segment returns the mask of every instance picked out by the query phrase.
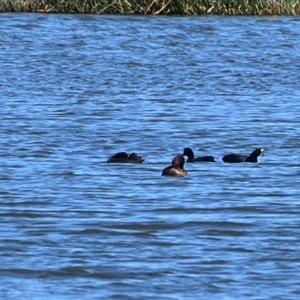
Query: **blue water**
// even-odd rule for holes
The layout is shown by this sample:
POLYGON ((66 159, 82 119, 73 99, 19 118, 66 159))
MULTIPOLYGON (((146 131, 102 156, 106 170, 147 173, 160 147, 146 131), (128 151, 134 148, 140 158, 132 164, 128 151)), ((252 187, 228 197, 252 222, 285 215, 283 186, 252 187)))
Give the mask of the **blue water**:
POLYGON ((1 14, 0 31, 0 103, 0 171, 0 299, 298 299, 300 294, 298 270, 300 266, 299 175, 300 117, 300 17, 144 17, 23 14, 1 14), (191 147, 196 155, 214 155, 216 163, 184 164, 189 176, 183 178, 162 177, 161 172, 184 147, 191 147), (220 158, 225 154, 233 152, 248 154, 256 147, 267 148, 259 164, 224 164, 220 158), (107 164, 107 158, 119 151, 136 152, 145 158, 144 164, 107 164))

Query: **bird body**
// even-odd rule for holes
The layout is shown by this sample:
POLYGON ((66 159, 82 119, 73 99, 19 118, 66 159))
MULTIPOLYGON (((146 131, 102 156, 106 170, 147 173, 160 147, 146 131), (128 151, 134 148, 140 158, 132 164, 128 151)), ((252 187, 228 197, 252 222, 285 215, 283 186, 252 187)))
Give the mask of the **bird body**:
POLYGON ((107 161, 107 162, 112 163, 141 163, 145 160, 140 156, 139 156, 135 153, 133 153, 129 155, 125 152, 119 152, 109 158, 107 161))
POLYGON ((177 155, 179 156, 174 157, 172 161, 172 165, 167 167, 164 170, 163 168, 162 175, 165 176, 172 176, 183 177, 187 175, 187 171, 184 168, 185 159, 184 158, 182 155, 177 155))
POLYGON ((246 162, 257 163, 258 161, 257 159, 259 155, 264 153, 265 149, 261 148, 256 148, 249 156, 245 155, 235 154, 234 153, 228 154, 222 157, 222 160, 227 163, 237 163, 246 162))
POLYGON ((215 160, 213 156, 205 156, 195 157, 194 154, 193 150, 190 148, 185 148, 183 154, 183 156, 187 156, 188 157, 187 162, 215 162, 215 160))

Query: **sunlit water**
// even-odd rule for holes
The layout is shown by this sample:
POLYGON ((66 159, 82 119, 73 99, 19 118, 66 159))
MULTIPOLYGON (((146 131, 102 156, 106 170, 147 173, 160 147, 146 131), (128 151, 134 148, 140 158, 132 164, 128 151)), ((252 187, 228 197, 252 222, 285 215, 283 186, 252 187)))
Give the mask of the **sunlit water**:
POLYGON ((300 295, 299 175, 300 121, 300 19, 280 17, 264 18, 222 17, 136 17, 20 14, 2 14, 0 26, 1 91, 0 154, 0 222, 0 299, 286 299, 298 299, 300 295), (191 147, 197 155, 214 155, 217 163, 187 164, 188 178, 164 178, 160 173, 184 147, 191 147), (268 149, 260 164, 224 164, 221 159, 224 154, 232 152, 248 154, 256 147, 264 147, 268 149), (118 151, 136 152, 145 158, 144 164, 107 164, 106 159, 118 151))

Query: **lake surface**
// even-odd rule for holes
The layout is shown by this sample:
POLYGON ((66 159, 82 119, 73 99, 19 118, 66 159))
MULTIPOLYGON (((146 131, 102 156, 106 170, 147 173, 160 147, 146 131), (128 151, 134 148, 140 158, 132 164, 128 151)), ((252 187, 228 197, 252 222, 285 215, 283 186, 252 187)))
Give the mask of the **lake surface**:
POLYGON ((0 221, 0 299, 292 299, 299 299, 300 295, 300 197, 300 159, 300 17, 156 17, 22 14, 0 14, 1 101, 0 143, 0 221), (214 155, 216 163, 184 164, 189 174, 184 178, 161 177, 161 172, 184 147, 191 147, 197 155, 214 155), (256 147, 267 148, 259 164, 224 164, 221 158, 224 154, 234 152, 248 154, 256 147), (144 164, 107 164, 108 157, 120 151, 136 152, 145 158, 144 164))

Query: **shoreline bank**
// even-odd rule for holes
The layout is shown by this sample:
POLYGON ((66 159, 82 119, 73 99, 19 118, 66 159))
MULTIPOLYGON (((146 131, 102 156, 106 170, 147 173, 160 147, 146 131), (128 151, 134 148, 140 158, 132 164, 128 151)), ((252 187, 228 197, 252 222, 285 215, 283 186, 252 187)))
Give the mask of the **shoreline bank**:
POLYGON ((300 0, 180 0, 114 0, 110 1, 100 0, 71 0, 67 1, 63 0, 5 0, 0 2, 0 12, 5 13, 11 12, 58 13, 81 14, 109 14, 132 15, 182 15, 186 16, 211 15, 221 15, 276 16, 300 15, 300 0))

